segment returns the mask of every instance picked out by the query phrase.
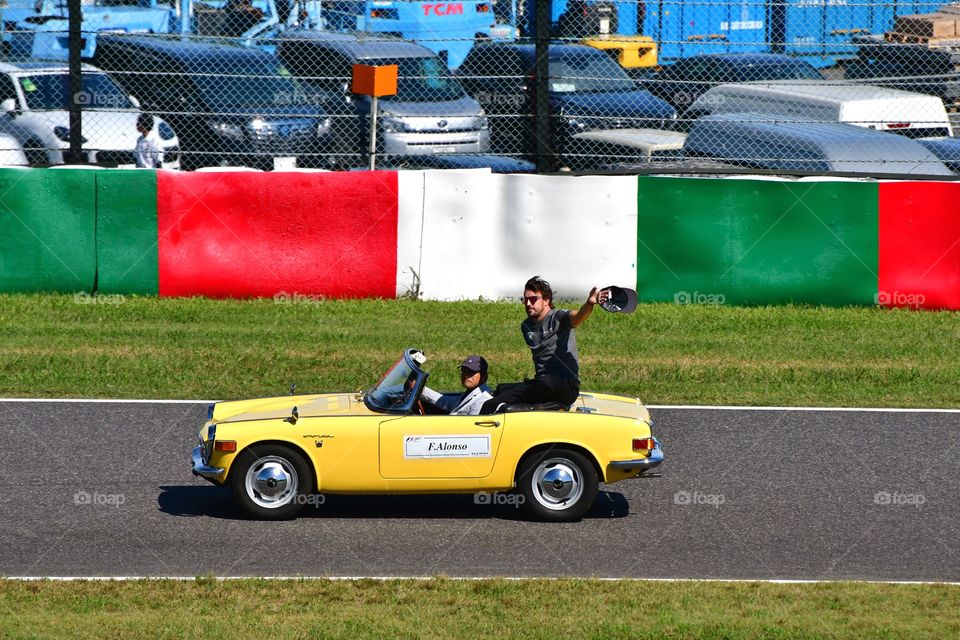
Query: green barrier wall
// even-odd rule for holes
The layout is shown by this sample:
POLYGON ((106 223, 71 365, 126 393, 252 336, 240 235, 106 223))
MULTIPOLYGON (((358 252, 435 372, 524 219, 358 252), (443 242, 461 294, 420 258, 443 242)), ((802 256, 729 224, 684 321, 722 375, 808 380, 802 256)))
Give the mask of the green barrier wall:
POLYGON ((97 273, 97 288, 100 293, 139 294, 157 295, 158 291, 157 190, 157 175, 155 171, 97 171, 96 195, 97 273))
POLYGON ((67 170, 0 169, 0 291, 7 292, 64 292, 93 291, 96 268, 95 237, 95 183, 97 171, 67 170))
POLYGON ((637 289, 640 300, 688 303, 773 304, 792 302, 829 305, 874 304, 877 287, 878 259, 878 189, 875 183, 843 182, 818 182, 639 177, 638 192, 638 224, 637 289))

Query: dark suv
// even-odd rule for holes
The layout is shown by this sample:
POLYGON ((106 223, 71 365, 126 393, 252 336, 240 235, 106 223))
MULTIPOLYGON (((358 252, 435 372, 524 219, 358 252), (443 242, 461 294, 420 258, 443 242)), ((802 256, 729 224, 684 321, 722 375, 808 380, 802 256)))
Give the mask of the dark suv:
POLYGON ((682 114, 699 96, 718 84, 767 80, 823 80, 821 73, 806 61, 787 55, 767 53, 717 53, 696 55, 677 60, 649 78, 641 80, 642 86, 671 104, 682 114))
MULTIPOLYGON (((560 164, 570 164, 570 156, 582 156, 584 151, 573 135, 591 130, 648 128, 670 129, 676 118, 676 110, 666 102, 637 87, 620 66, 605 53, 589 46, 572 44, 550 44, 548 51, 549 83, 549 107, 553 136, 549 143, 560 164)), ((492 153, 532 155, 536 149, 534 118, 534 87, 532 81, 535 65, 535 47, 531 44, 496 43, 477 43, 456 73, 469 93, 481 103, 490 120, 492 153)))
POLYGON ((299 166, 325 166, 332 137, 330 119, 321 107, 308 103, 298 86, 272 54, 257 49, 155 36, 104 35, 99 37, 94 61, 140 102, 143 109, 158 114, 178 131, 182 153, 181 168, 187 170, 203 166, 236 165, 273 169, 278 158, 290 165, 294 157, 299 166))

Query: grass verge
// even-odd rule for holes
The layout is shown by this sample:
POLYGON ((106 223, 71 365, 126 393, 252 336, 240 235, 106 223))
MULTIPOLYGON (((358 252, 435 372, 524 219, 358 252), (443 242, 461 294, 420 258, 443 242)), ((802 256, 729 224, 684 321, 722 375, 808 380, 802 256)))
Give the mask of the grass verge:
MULTIPOLYGON (((284 394, 294 381, 302 392, 356 390, 371 386, 405 346, 418 346, 428 353, 432 387, 457 388, 456 364, 468 353, 482 353, 491 363, 491 383, 516 380, 531 373, 530 357, 517 328, 523 313, 518 304, 470 302, 455 303, 371 300, 280 303, 269 300, 162 299, 126 296, 0 295, 0 397, 231 398, 284 394)), ((955 407, 960 399, 960 315, 950 312, 920 312, 862 308, 757 307, 646 304, 630 316, 597 311, 578 332, 584 388, 639 396, 649 404, 694 404, 955 407)))
POLYGON ((196 581, 58 582, 0 582, 0 635, 9 638, 181 638, 185 637, 276 638, 494 638, 557 639, 736 638, 942 638, 960 635, 960 588, 944 585, 894 585, 851 583, 790 584, 681 582, 612 582, 587 580, 471 581, 444 580, 270 581, 256 579, 221 581, 201 578, 196 581))

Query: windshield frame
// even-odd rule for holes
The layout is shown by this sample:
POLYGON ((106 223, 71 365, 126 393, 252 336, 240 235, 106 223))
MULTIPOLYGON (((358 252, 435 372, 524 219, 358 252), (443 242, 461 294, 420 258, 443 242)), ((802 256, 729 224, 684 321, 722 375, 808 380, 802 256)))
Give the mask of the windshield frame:
POLYGON ((376 385, 362 395, 364 403, 368 409, 377 413, 400 414, 409 414, 418 401, 419 397, 429 375, 420 368, 413 358, 413 354, 423 352, 415 348, 407 348, 400 359, 391 366, 376 385), (414 380, 413 388, 405 392, 400 392, 407 380, 414 380))

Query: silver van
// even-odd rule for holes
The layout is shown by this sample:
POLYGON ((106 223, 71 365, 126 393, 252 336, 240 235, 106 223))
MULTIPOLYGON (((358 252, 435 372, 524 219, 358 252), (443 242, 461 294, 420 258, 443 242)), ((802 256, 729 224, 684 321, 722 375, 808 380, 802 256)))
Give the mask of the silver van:
POLYGON ((948 136, 953 135, 949 119, 942 101, 935 96, 864 84, 840 84, 828 81, 806 80, 788 80, 718 85, 708 90, 693 102, 686 116, 693 118, 713 114, 748 113, 788 116, 811 122, 840 122, 881 131, 888 131, 914 138, 948 136))
POLYGON ((338 164, 351 167, 367 151, 369 131, 370 98, 349 92, 353 64, 394 65, 399 67, 397 95, 379 99, 378 125, 378 153, 394 155, 457 153, 487 153, 490 149, 488 120, 480 104, 468 95, 440 58, 429 49, 408 41, 379 34, 373 36, 356 32, 294 31, 286 32, 276 40, 276 53, 284 66, 300 84, 307 98, 322 105, 332 118, 338 164))

